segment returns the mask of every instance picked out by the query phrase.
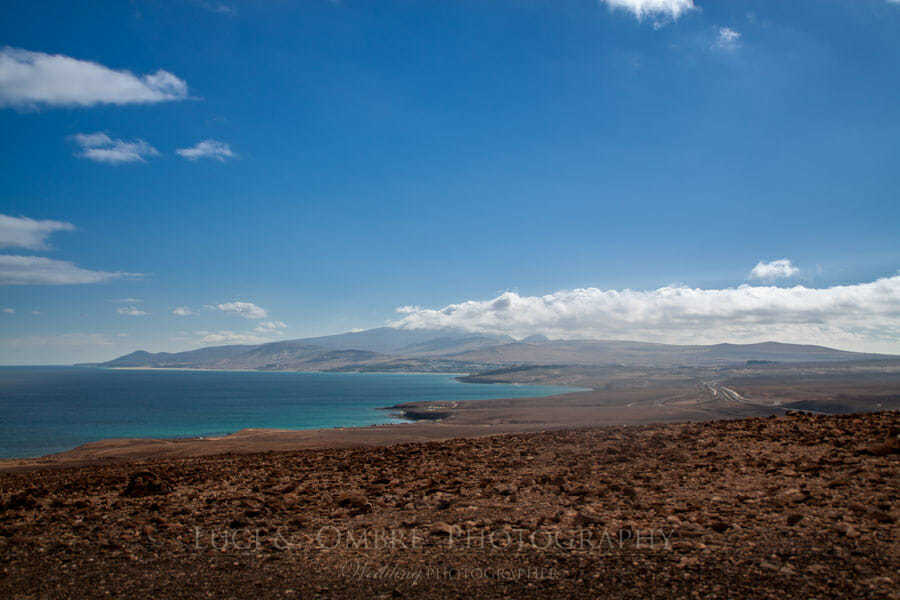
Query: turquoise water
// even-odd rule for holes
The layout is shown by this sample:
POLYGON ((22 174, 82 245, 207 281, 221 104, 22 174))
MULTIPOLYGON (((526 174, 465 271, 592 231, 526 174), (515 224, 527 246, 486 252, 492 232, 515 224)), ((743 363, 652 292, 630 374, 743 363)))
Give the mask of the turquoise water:
POLYGON ((571 387, 460 383, 448 374, 371 374, 209 371, 166 371, 114 370, 67 367, 0 367, 0 457, 29 457, 67 450, 86 442, 119 437, 178 437, 220 435, 246 428, 301 429, 358 426, 395 422, 388 412, 376 409, 408 401, 456 401, 548 395, 571 391, 571 387))

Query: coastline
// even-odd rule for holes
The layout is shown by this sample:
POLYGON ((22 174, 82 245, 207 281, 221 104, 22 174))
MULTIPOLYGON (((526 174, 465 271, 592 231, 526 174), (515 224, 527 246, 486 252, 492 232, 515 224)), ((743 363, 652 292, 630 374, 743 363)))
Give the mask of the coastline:
POLYGON ((784 414, 787 410, 777 407, 766 408, 732 405, 715 408, 676 404, 663 406, 605 406, 592 404, 596 391, 576 391, 559 395, 521 398, 442 402, 414 402, 385 407, 381 410, 399 411, 409 422, 362 426, 295 430, 270 428, 247 428, 227 435, 179 438, 116 438, 93 441, 63 452, 32 458, 0 459, 0 471, 168 459, 180 459, 220 455, 253 454, 312 449, 388 446, 407 443, 440 442, 452 439, 471 439, 502 434, 519 434, 603 426, 618 426, 705 421, 784 414))
POLYGON ((782 367, 750 370, 741 367, 728 371, 697 371, 689 373, 642 369, 618 369, 609 367, 553 366, 481 374, 458 383, 492 383, 563 386, 569 391, 553 395, 466 400, 401 402, 375 408, 408 422, 310 429, 246 428, 224 435, 170 438, 144 437, 98 439, 62 452, 33 458, 0 459, 0 470, 21 469, 125 461, 174 459, 221 454, 247 454, 317 448, 384 446, 406 443, 482 437, 490 435, 592 427, 726 420, 783 415, 793 410, 835 415, 899 409, 900 364, 893 362, 873 370, 867 365, 846 364, 818 365, 813 368, 782 367))
POLYGON ((75 364, 71 367, 121 371, 175 371, 198 372, 219 372, 268 373, 309 374, 369 375, 445 375, 459 377, 468 377, 474 373, 458 372, 428 371, 311 371, 274 369, 270 370, 256 369, 222 369, 187 367, 107 367, 97 366, 81 367, 75 364))
MULTIPOLYGON (((294 447, 361 445, 447 438, 447 432, 415 429, 392 429, 401 425, 414 425, 424 419, 412 413, 406 417, 396 404, 389 404, 391 398, 385 398, 385 405, 361 408, 376 415, 373 419, 349 419, 337 417, 328 425, 292 423, 287 427, 281 424, 257 424, 211 431, 186 431, 171 435, 150 432, 146 434, 101 436, 76 441, 71 445, 39 453, 0 457, 0 470, 30 466, 65 464, 86 460, 111 460, 126 458, 140 459, 161 454, 185 456, 204 455, 219 452, 246 452, 290 449, 294 447), (370 439, 375 428, 383 430, 370 439)), ((382 372, 278 371, 257 370, 136 367, 93 367, 70 366, 61 368, 103 371, 233 373, 247 373, 297 375, 318 375, 323 377, 370 376, 432 376, 453 384, 464 384, 459 377, 469 375, 463 372, 382 372)), ((569 386, 531 384, 532 388, 546 388, 546 393, 531 389, 526 392, 541 395, 555 394, 569 386)), ((486 426, 491 423, 468 423, 465 429, 451 428, 456 435, 480 435, 482 431, 469 431, 469 425, 486 426)), ((433 402, 440 405, 447 401, 442 400, 433 402)), ((470 401, 491 401, 478 398, 470 401)))

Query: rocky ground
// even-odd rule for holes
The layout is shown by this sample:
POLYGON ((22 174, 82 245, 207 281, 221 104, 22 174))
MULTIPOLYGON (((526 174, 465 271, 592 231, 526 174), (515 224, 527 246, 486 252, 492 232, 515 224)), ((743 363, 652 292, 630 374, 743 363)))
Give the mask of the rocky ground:
POLYGON ((900 415, 897 411, 847 416, 787 416, 698 423, 604 427, 363 448, 343 448, 162 460, 0 473, 0 595, 13 598, 64 597, 214 597, 218 598, 413 597, 545 597, 898 598, 898 530, 900 478, 900 415))

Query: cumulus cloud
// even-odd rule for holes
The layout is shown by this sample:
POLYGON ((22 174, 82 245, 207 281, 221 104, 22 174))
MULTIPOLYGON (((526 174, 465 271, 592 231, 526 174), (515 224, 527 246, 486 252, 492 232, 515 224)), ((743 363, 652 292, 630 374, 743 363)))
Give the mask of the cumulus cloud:
POLYGON ((262 321, 254 330, 255 332, 262 333, 280 333, 280 330, 285 329, 287 326, 285 322, 279 321, 262 321))
POLYGON ((721 51, 730 52, 740 48, 742 34, 727 27, 719 27, 716 38, 713 44, 713 48, 721 51))
POLYGON ((98 283, 120 278, 131 277, 141 277, 138 273, 111 272, 83 269, 70 262, 39 257, 11 255, 0 255, 0 285, 57 285, 98 283))
POLYGON ((130 316, 144 316, 148 315, 148 313, 134 306, 129 306, 125 307, 121 307, 116 310, 119 315, 130 316))
POLYGON ((684 14, 696 9, 693 0, 600 0, 612 8, 627 10, 640 20, 649 17, 676 20, 684 14))
POLYGON ((760 261, 751 271, 748 278, 753 279, 771 281, 780 278, 788 278, 792 277, 800 272, 799 268, 795 267, 789 259, 779 259, 767 263, 760 261))
POLYGON ((88 134, 77 134, 71 137, 81 150, 76 156, 99 162, 117 164, 129 162, 144 162, 147 157, 159 155, 158 151, 146 141, 139 139, 129 141, 111 138, 104 131, 88 134))
MULTIPOLYGON (((250 331, 234 331, 230 330, 214 331, 196 331, 191 334, 186 333, 178 340, 187 341, 197 345, 224 344, 260 344, 275 341, 285 334, 281 331, 288 326, 283 321, 269 320, 260 322, 250 331)), ((264 318, 266 311, 251 303, 245 302, 234 302, 211 307, 237 314, 249 319, 255 319, 264 318)))
POLYGON ((100 64, 57 54, 49 54, 8 47, 0 48, 0 107, 6 106, 26 108, 38 107, 89 106, 100 104, 143 104, 186 99, 189 86, 182 80, 166 70, 158 70, 154 73, 141 76, 137 76, 126 70, 114 70, 100 64))
POLYGON ((15 309, 11 308, 3 308, 2 311, 3 313, 8 314, 15 314, 15 309))
POLYGON ((45 250, 49 248, 46 239, 53 233, 57 231, 71 231, 76 228, 70 223, 51 220, 36 220, 25 217, 14 217, 0 214, 0 247, 18 247, 33 250, 45 250))
POLYGON ((176 153, 186 159, 191 161, 195 161, 202 158, 210 158, 224 163, 227 158, 232 158, 236 156, 227 143, 214 140, 204 140, 189 148, 177 149, 176 153))
POLYGON ((171 310, 171 314, 178 316, 189 316, 194 314, 190 308, 185 306, 177 307, 171 310))
POLYGON ((521 296, 510 291, 488 301, 468 301, 436 309, 408 306, 397 309, 403 316, 391 325, 403 328, 460 328, 474 332, 506 334, 521 338, 535 333, 558 339, 590 338, 675 343, 757 342, 776 339, 785 342, 821 344, 849 349, 889 352, 900 352, 900 279, 899 275, 865 283, 824 288, 759 286, 743 285, 735 288, 701 289, 682 286, 669 286, 650 291, 585 289, 564 290, 543 296, 521 296))
POLYGON ((265 319, 268 315, 267 311, 251 302, 245 302, 238 301, 214 305, 217 309, 227 313, 235 314, 248 319, 265 319))

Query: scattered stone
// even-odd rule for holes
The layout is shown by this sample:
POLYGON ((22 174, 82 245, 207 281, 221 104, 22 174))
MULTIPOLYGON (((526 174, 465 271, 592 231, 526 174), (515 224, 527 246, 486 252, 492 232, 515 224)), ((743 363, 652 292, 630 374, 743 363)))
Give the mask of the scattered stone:
POLYGON ((347 509, 356 514, 370 512, 372 511, 372 506, 366 497, 360 494, 345 494, 338 497, 336 501, 337 506, 347 509))
POLYGON ((883 443, 873 444, 866 447, 862 450, 863 454, 882 457, 894 454, 900 453, 900 439, 895 435, 887 438, 883 443))
POLYGON ((125 490, 120 495, 124 497, 136 498, 157 495, 162 495, 169 494, 172 490, 171 485, 154 473, 149 471, 142 471, 131 474, 125 490))
POLYGON ((897 583, 892 555, 896 512, 896 456, 882 458, 852 453, 865 440, 881 440, 900 415, 888 412, 862 416, 807 419, 768 419, 582 429, 379 447, 318 449, 260 455, 235 455, 146 462, 144 467, 108 462, 95 466, 0 473, 1 503, 20 510, 0 513, 0 597, 55 597, 79 586, 97 585, 93 598, 152 584, 157 598, 196 595, 242 597, 298 597, 466 597, 627 597, 891 598, 897 583), (455 575, 506 567, 552 569, 552 578, 512 580, 455 575), (431 567, 442 576, 417 583, 399 578, 420 572, 431 567), (650 547, 646 532, 664 529, 670 546, 662 551, 657 533, 650 547), (51 491, 43 496, 33 492, 38 484, 51 491), (150 495, 141 502, 119 497, 150 495), (790 477, 787 466, 802 474, 790 477))
POLYGON ((792 513, 787 516, 787 525, 793 526, 800 522, 805 517, 801 514, 797 513, 792 513))
POLYGON ((730 525, 724 522, 720 521, 716 521, 709 526, 709 528, 718 533, 723 533, 730 528, 730 525))
POLYGON ((35 509, 38 505, 38 503, 32 495, 28 491, 14 494, 1 506, 3 510, 35 509))
POLYGON ((841 522, 835 528, 838 532, 845 536, 849 538, 855 538, 860 535, 858 530, 850 524, 841 522))
POLYGON ((457 536, 462 535, 462 531, 460 527, 451 525, 442 521, 440 521, 433 524, 429 530, 432 535, 443 536, 457 536))

